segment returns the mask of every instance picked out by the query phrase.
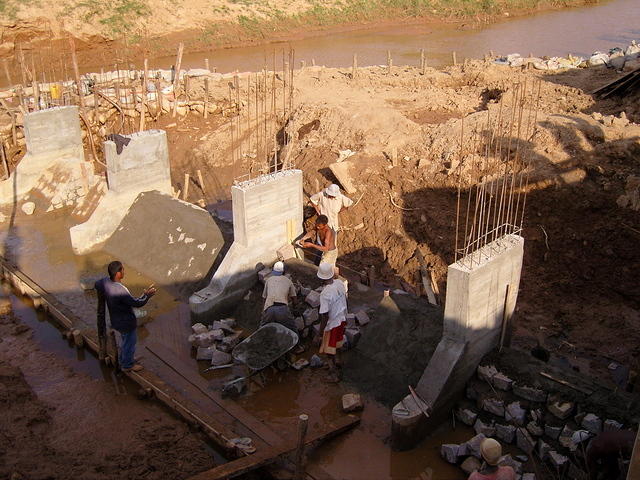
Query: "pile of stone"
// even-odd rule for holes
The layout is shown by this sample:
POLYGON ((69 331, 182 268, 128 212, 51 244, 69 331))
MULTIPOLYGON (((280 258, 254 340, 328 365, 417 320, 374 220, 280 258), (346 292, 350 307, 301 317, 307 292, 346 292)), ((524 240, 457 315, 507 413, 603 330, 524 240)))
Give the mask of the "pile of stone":
POLYGON ((201 323, 197 323, 192 326, 192 333, 188 339, 192 346, 197 349, 196 360, 210 360, 212 366, 217 366, 226 365, 232 363, 231 351, 241 340, 242 330, 234 330, 235 321, 232 317, 214 322, 210 325, 206 326, 201 323))
MULTIPOLYGON (((466 442, 459 444, 445 444, 441 446, 441 456, 448 462, 454 464, 459 464, 461 469, 468 475, 475 471, 480 470, 482 465, 482 459, 480 451, 480 446, 482 442, 487 436, 481 433, 479 433, 466 442)), ((535 480, 536 476, 532 473, 523 473, 523 466, 528 460, 527 455, 520 455, 513 457, 509 454, 502 456, 497 465, 504 466, 511 466, 516 473, 516 478, 520 480, 535 480)))
MULTIPOLYGON (((470 381, 466 391, 467 399, 459 404, 455 411, 456 417, 463 423, 472 427, 478 435, 494 438, 504 444, 514 444, 528 456, 535 456, 536 461, 547 462, 553 471, 563 472, 564 478, 573 479, 586 478, 584 470, 584 452, 588 439, 603 431, 620 430, 623 426, 621 422, 610 418, 603 419, 594 413, 587 411, 573 399, 564 397, 537 385, 528 385, 510 378, 492 365, 480 365, 477 370, 477 378, 470 381)), ((443 445, 443 457, 457 464, 463 457, 474 454, 468 447, 458 446, 460 450, 455 450, 455 446, 443 445)), ((523 463, 518 457, 512 465, 518 474, 523 474, 523 463)), ((474 462, 469 461, 466 468, 474 462)))

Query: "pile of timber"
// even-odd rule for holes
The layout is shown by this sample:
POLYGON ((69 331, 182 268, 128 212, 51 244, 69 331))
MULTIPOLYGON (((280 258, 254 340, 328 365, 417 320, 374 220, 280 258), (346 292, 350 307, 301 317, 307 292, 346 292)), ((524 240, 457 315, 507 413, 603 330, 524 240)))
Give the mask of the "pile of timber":
POLYGON ((592 92, 596 96, 603 99, 616 95, 619 96, 631 94, 640 88, 640 68, 639 68, 622 77, 592 92))

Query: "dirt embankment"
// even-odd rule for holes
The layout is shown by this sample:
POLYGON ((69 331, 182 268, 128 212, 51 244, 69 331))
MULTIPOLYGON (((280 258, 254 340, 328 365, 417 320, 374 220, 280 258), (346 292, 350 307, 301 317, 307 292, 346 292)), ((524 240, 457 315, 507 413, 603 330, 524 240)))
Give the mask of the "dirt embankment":
POLYGON ((212 457, 200 435, 191 431, 185 423, 173 417, 157 404, 136 400, 135 394, 117 395, 112 384, 75 372, 70 364, 57 355, 41 351, 29 327, 20 323, 13 315, 7 297, 0 298, 0 438, 0 477, 14 480, 67 479, 73 478, 92 479, 182 479, 215 466, 212 457))
POLYGON ((123 63, 144 57, 151 58, 173 54, 179 42, 184 42, 189 52, 279 41, 322 33, 388 23, 455 21, 486 23, 506 15, 519 15, 542 10, 591 4, 595 0, 485 0, 478 2, 463 0, 373 0, 365 2, 358 0, 280 0, 119 0, 109 2, 70 0, 6 0, 0 3, 0 56, 12 59, 19 50, 35 50, 37 56, 58 62, 69 53, 67 38, 76 38, 76 47, 81 50, 80 63, 98 67, 113 62, 123 63))

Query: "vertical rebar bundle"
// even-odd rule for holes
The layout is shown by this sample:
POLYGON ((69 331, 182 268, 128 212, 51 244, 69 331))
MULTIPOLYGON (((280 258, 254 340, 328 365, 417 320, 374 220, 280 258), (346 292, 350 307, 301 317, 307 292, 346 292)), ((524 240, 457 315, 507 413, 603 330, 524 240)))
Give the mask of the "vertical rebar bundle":
POLYGON ((540 92, 540 84, 533 88, 525 82, 513 84, 501 97, 498 107, 487 109, 485 124, 469 129, 462 123, 458 167, 458 186, 456 211, 455 260, 470 268, 485 261, 501 251, 502 241, 506 236, 518 234, 522 231, 530 171, 529 158, 532 146, 528 145, 535 134, 540 92))

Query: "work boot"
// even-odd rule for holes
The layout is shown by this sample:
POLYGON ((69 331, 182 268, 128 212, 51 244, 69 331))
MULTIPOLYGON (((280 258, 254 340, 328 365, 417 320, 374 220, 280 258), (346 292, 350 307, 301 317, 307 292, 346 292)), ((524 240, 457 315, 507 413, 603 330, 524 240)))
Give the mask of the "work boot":
POLYGON ((122 371, 125 372, 138 372, 142 370, 143 370, 143 366, 140 364, 137 363, 132 366, 133 367, 127 368, 123 368, 122 371))

